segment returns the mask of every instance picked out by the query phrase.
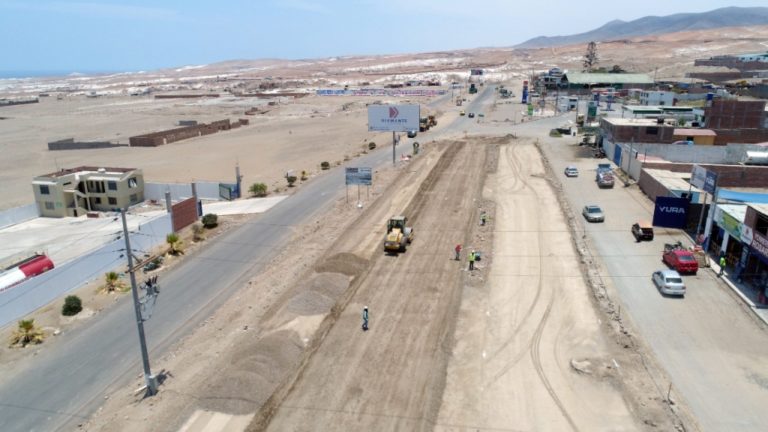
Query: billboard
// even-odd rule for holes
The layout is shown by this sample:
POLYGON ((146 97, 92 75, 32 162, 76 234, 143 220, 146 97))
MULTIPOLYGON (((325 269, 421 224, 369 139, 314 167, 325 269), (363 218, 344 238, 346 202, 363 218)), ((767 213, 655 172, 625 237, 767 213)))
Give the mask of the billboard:
POLYGON ((384 131, 405 132, 413 130, 419 130, 420 105, 415 104, 410 104, 406 105, 368 105, 368 131, 384 131))
POLYGON ((690 204, 688 198, 668 197, 657 196, 656 198, 652 225, 656 226, 674 228, 685 228, 687 224, 689 205, 690 204))
POLYGON ((717 175, 714 171, 710 171, 698 165, 694 165, 692 171, 690 183, 694 186, 709 193, 714 195, 715 191, 717 175))
POLYGON ((346 185, 366 185, 368 186, 372 185, 372 169, 369 167, 347 167, 345 169, 346 185))

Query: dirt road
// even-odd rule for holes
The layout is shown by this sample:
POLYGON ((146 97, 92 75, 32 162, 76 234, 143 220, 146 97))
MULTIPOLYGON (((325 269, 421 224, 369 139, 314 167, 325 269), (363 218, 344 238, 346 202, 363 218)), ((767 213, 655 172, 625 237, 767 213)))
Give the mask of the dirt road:
POLYGON ((472 281, 465 289, 456 334, 456 345, 447 373, 447 386, 436 430, 459 428, 486 430, 637 430, 638 426, 619 392, 609 384, 617 378, 611 366, 612 356, 601 331, 598 317, 592 307, 567 223, 560 210, 556 195, 548 181, 539 153, 531 142, 517 142, 500 148, 497 172, 488 177, 484 195, 496 203, 495 215, 487 229, 493 231, 493 263, 486 281, 472 281))
POLYGON ((280 405, 268 428, 272 430, 341 430, 359 427, 376 430, 409 430, 430 429, 436 419, 444 382, 444 369, 449 355, 450 337, 460 301, 462 273, 467 263, 452 261, 451 252, 455 243, 462 243, 476 211, 475 201, 479 198, 484 151, 473 148, 471 144, 452 143, 408 207, 402 212, 411 218, 417 237, 406 253, 395 256, 376 254, 366 277, 362 278, 355 294, 287 397, 280 405), (362 333, 360 314, 363 305, 368 305, 371 312, 371 329, 362 333))

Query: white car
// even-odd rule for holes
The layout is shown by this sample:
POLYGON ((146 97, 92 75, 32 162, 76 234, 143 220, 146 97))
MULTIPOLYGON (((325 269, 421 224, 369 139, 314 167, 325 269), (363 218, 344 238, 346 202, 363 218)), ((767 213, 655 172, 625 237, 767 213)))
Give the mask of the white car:
POLYGON ((564 172, 565 176, 570 177, 578 177, 579 173, 577 168, 573 166, 569 166, 565 168, 564 172))
POLYGON ((662 294, 684 296, 686 291, 686 288, 680 275, 677 271, 667 269, 663 270, 659 270, 653 273, 652 280, 662 294))
POLYGON ((582 214, 588 222, 604 222, 604 215, 602 210, 599 206, 595 205, 588 205, 583 208, 582 214))

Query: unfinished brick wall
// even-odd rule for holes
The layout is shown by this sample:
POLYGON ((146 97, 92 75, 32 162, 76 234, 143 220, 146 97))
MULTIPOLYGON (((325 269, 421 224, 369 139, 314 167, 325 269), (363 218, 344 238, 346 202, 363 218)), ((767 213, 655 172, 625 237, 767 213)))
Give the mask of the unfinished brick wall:
POLYGON ((713 129, 758 129, 763 128, 765 121, 765 101, 714 100, 711 107, 704 108, 706 120, 705 127, 713 129))
MULTIPOLYGON (((765 188, 768 183, 768 166, 723 165, 698 164, 701 166, 718 174, 718 187, 738 187, 765 188)), ((644 162, 643 169, 661 169, 674 172, 691 173, 693 164, 689 163, 644 162)), ((640 180, 648 174, 642 172, 640 180)))

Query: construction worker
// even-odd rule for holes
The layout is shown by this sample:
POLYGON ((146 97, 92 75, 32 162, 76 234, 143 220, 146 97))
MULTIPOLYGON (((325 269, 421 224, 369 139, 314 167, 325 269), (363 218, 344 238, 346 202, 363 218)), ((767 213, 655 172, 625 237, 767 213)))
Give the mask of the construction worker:
POLYGON ((475 251, 473 249, 468 256, 469 265, 469 269, 470 271, 474 270, 475 255, 475 251))
POLYGON ((362 314, 363 323, 362 326, 363 331, 367 331, 369 328, 369 324, 368 326, 369 320, 369 316, 368 307, 364 306, 362 314))
POLYGON ((723 276, 727 261, 726 260, 725 254, 722 254, 719 260, 720 270, 718 276, 723 276))
POLYGON ((460 260, 460 253, 462 248, 461 244, 457 244, 455 248, 455 260, 458 261, 460 260))

